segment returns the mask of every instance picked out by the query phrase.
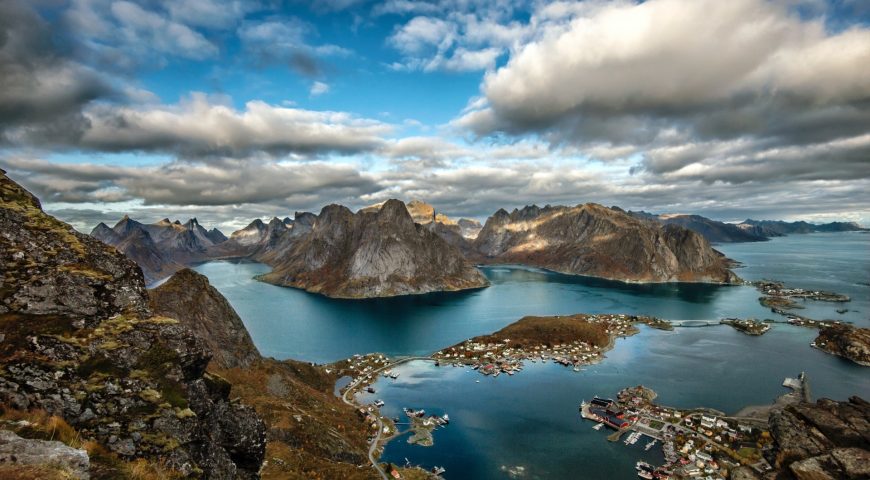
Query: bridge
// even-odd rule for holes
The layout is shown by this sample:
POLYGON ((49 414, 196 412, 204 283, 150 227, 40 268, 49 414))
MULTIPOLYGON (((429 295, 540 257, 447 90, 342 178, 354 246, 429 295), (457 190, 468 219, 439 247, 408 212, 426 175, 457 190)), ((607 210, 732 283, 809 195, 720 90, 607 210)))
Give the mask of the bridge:
POLYGON ((711 326, 720 325, 720 320, 694 319, 689 319, 687 320, 670 320, 669 323, 674 327, 704 327, 711 326))

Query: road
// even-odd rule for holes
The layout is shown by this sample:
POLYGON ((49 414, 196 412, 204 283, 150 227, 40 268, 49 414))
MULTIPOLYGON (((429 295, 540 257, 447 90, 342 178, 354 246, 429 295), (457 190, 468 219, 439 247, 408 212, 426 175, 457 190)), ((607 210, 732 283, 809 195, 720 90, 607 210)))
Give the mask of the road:
MULTIPOLYGON (((348 405, 355 407, 361 407, 347 397, 352 393, 358 386, 370 378, 376 378, 380 372, 414 360, 433 360, 433 357, 406 357, 394 361, 381 367, 376 369, 369 373, 360 377, 349 385, 342 396, 342 401, 348 405)), ((369 446, 368 457, 372 465, 384 480, 389 480, 388 476, 375 457, 375 454, 383 433, 383 424, 380 415, 375 415, 377 426, 377 434, 369 446)))

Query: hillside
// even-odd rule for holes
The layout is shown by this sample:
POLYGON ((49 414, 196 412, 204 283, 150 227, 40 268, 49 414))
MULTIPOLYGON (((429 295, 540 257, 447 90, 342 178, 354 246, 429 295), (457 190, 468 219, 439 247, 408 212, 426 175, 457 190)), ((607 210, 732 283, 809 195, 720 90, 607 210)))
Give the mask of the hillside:
POLYGON ((574 207, 530 206, 509 213, 502 209, 490 217, 473 243, 474 260, 487 263, 515 263, 539 267, 563 273, 578 274, 631 282, 690 282, 733 283, 739 279, 728 269, 728 261, 700 235, 677 225, 659 225, 636 218, 621 211, 590 203, 574 207))

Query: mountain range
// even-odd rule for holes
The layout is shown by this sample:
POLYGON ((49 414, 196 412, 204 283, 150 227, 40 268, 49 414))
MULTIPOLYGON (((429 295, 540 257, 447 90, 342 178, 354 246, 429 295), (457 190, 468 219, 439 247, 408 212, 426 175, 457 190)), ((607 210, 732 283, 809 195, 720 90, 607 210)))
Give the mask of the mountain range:
POLYGON ((836 222, 820 225, 803 222, 749 221, 733 225, 696 215, 659 215, 591 204, 573 206, 528 206, 513 211, 499 210, 483 224, 466 218, 455 221, 424 202, 391 200, 353 211, 338 205, 325 206, 319 214, 304 212, 266 222, 258 219, 226 238, 218 229, 205 229, 195 218, 183 223, 167 219, 151 224, 140 223, 126 216, 113 227, 100 223, 90 235, 116 248, 141 266, 147 283, 156 282, 187 266, 207 260, 247 258, 269 265, 274 269, 258 279, 274 284, 299 288, 333 297, 358 298, 390 296, 486 287, 486 279, 472 264, 512 263, 533 266, 560 272, 634 282, 696 282, 733 283, 739 279, 729 270, 730 262, 709 243, 764 241, 771 237, 797 233, 863 230, 855 223, 836 222))

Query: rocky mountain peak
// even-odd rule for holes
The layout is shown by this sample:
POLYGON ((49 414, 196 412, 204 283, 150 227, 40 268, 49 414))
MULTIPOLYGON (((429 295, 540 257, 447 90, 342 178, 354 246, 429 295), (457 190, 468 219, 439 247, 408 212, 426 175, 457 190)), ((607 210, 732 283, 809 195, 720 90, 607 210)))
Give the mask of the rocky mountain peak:
POLYGON ((387 228, 392 227, 401 229, 414 228, 415 221, 405 204, 401 201, 396 199, 390 199, 384 203, 380 210, 376 214, 379 223, 387 228))
POLYGON ((415 223, 426 224, 436 220, 435 210, 433 206, 420 200, 415 199, 407 203, 406 207, 412 218, 415 223))

